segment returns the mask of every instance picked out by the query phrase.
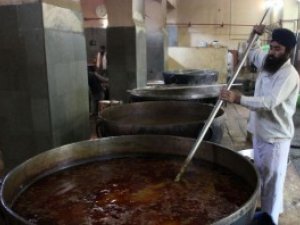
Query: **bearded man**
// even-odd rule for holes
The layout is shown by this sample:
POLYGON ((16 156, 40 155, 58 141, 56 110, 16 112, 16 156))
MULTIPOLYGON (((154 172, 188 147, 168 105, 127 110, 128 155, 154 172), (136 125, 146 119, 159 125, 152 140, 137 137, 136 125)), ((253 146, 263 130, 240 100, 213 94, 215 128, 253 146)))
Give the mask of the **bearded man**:
MULTIPOLYGON (((268 54, 265 53, 258 48, 253 48, 249 53, 249 59, 258 69, 259 73, 256 82, 254 96, 244 96, 238 93, 232 91, 222 90, 220 94, 220 98, 225 101, 242 105, 250 109, 250 116, 247 129, 252 134, 254 154, 254 163, 259 172, 261 180, 261 209, 265 218, 268 217, 273 221, 269 224, 278 224, 279 216, 283 211, 283 190, 286 173, 291 140, 294 134, 293 114, 295 113, 297 100, 299 92, 299 75, 290 60, 291 53, 296 44, 296 39, 294 33, 287 29, 280 28, 273 31, 268 54)), ((261 35, 264 30, 264 26, 254 26, 253 33, 261 35)))

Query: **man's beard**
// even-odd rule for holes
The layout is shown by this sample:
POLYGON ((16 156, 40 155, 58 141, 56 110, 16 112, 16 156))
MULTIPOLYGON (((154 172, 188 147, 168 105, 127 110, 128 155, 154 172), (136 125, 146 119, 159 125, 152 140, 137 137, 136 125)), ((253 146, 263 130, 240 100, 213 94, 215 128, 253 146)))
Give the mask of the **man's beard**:
POLYGON ((285 54, 277 58, 271 55, 267 55, 263 66, 263 70, 269 73, 273 74, 288 60, 289 56, 288 54, 285 54))

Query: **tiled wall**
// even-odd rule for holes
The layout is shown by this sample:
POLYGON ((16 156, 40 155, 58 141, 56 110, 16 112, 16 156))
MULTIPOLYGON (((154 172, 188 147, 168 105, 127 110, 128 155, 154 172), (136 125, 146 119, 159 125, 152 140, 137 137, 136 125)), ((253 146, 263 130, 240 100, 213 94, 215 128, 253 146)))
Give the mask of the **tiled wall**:
POLYGON ((53 137, 53 144, 56 146, 88 138, 89 129, 88 112, 88 88, 87 75, 86 48, 83 28, 82 27, 82 19, 80 13, 70 9, 43 3, 43 17, 45 40, 45 46, 47 67, 50 110, 51 118, 51 126, 53 137))
POLYGON ((25 159, 51 146, 52 139, 50 123, 49 106, 47 84, 47 77, 45 65, 45 54, 43 44, 43 36, 41 6, 36 3, 32 4, 9 6, 4 6, 0 7, 0 15, 1 21, 6 21, 0 23, 0 102, 1 106, 0 115, 0 122, 1 126, 0 133, 0 147, 3 152, 6 168, 11 168, 25 159))
POLYGON ((51 119, 51 123, 53 134, 54 145, 57 146, 65 143, 69 143, 75 140, 81 140, 87 138, 88 128, 88 92, 85 45, 82 44, 85 42, 83 34, 60 31, 53 29, 45 29, 45 44, 47 65, 49 96, 51 119))
POLYGON ((41 2, 21 5, 0 6, 0 125, 0 149, 3 153, 6 169, 8 170, 36 154, 62 144, 81 140, 87 138, 89 132, 88 121, 88 93, 86 71, 86 53, 83 32, 69 32, 63 33, 43 29, 43 12, 41 2), (45 44, 45 39, 50 43, 45 44))

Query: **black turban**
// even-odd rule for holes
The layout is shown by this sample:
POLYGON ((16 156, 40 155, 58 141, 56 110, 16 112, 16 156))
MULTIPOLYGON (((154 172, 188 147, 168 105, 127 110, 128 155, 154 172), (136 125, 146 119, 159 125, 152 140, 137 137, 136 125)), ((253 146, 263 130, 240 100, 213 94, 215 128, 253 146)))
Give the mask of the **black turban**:
POLYGON ((296 40, 295 34, 291 31, 287 29, 283 28, 277 28, 279 29, 275 29, 272 33, 272 40, 270 41, 275 41, 284 46, 290 49, 294 48, 296 44, 297 41, 296 40))

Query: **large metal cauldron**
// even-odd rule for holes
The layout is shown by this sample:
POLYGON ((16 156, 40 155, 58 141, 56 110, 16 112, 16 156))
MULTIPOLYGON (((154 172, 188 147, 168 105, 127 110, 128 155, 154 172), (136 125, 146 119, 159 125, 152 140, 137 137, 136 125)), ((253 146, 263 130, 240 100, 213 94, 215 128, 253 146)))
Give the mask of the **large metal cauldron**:
MULTIPOLYGON (((1 204, 5 215, 6 225, 28 225, 30 223, 19 216, 11 210, 11 206, 16 196, 29 184, 36 179, 52 172, 77 164, 89 161, 93 161, 102 157, 106 158, 127 157, 131 155, 142 155, 148 153, 175 155, 180 155, 185 157, 196 140, 192 139, 172 136, 168 136, 144 135, 139 136, 125 136, 105 138, 93 141, 84 141, 63 146, 40 154, 26 161, 10 172, 5 178, 1 190, 1 204)), ((200 150, 196 153, 195 158, 203 159, 229 169, 239 176, 243 178, 253 190, 252 195, 246 203, 232 214, 214 223, 214 225, 247 225, 252 218, 255 208, 259 185, 258 174, 251 162, 235 152, 216 144, 203 142, 200 150)))
MULTIPOLYGON (((213 106, 196 102, 176 101, 156 101, 152 102, 139 102, 112 107, 107 109, 102 112, 102 120, 97 128, 98 130, 100 128, 102 136, 132 135, 133 134, 153 134, 172 135, 196 138, 204 125, 205 120, 208 118, 213 108, 213 106)), ((223 127, 224 113, 223 109, 220 109, 204 139, 214 142, 220 142, 223 135, 223 127)))
POLYGON ((143 88, 135 89, 129 91, 131 101, 135 102, 148 101, 168 101, 172 100, 181 101, 193 101, 205 103, 216 103, 221 89, 225 85, 217 84, 212 85, 158 85, 148 86, 143 88))
POLYGON ((213 70, 208 70, 190 69, 187 69, 183 70, 179 70, 165 71, 163 72, 163 76, 165 84, 174 84, 172 83, 179 84, 213 84, 217 82, 218 78, 218 72, 213 70))

